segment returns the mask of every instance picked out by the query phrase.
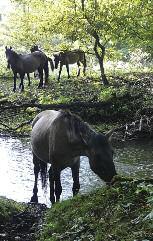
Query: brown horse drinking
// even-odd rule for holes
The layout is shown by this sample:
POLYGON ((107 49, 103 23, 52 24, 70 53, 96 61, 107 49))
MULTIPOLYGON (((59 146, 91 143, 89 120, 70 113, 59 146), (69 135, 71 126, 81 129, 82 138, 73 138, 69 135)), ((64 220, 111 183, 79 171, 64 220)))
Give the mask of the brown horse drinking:
POLYGON ((38 114, 35 118, 33 122, 33 127, 31 135, 31 143, 32 147, 34 168, 35 180, 33 191, 33 195, 31 199, 32 202, 38 202, 38 198, 37 194, 38 190, 37 185, 37 181, 39 172, 40 170, 43 187, 45 187, 46 181, 47 167, 47 163, 52 164, 49 170, 50 192, 50 200, 53 204, 55 201, 59 201, 62 190, 60 175, 61 171, 67 167, 70 167, 72 171, 73 183, 73 195, 78 194, 80 187, 79 178, 80 156, 87 156, 89 159, 89 163, 92 170, 103 180, 108 183, 111 183, 113 178, 116 174, 115 167, 113 161, 113 152, 109 143, 107 135, 100 134, 93 130, 88 124, 84 122, 77 116, 69 112, 63 111, 47 110, 38 114))
POLYGON ((81 75, 80 74, 80 63, 84 64, 83 65, 83 72, 85 76, 86 66, 86 60, 84 51, 83 51, 79 49, 75 49, 77 50, 68 51, 64 51, 57 54, 54 54, 54 57, 55 67, 57 70, 59 62, 60 64, 60 68, 59 73, 58 80, 60 80, 60 77, 63 65, 66 65, 67 72, 68 74, 68 78, 70 78, 69 69, 69 64, 72 64, 77 63, 78 67, 78 72, 77 76, 81 75))
POLYGON ((38 69, 39 75, 40 80, 38 88, 43 87, 43 69, 45 73, 45 84, 48 78, 48 61, 47 57, 43 52, 37 51, 33 53, 24 55, 18 54, 14 51, 13 52, 12 47, 9 48, 5 47, 5 52, 7 60, 10 65, 14 75, 14 86, 13 91, 17 90, 16 89, 16 83, 17 73, 19 73, 21 81, 20 85, 22 92, 24 89, 24 87, 23 80, 26 72, 28 74, 33 72, 38 69))

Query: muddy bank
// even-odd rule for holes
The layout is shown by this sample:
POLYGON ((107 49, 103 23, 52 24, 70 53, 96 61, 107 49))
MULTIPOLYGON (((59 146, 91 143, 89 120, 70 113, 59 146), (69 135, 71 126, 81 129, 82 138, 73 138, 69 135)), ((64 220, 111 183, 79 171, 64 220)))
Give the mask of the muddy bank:
POLYGON ((25 207, 23 211, 14 214, 10 214, 9 220, 8 221, 4 223, 2 222, 0 226, 0 241, 33 241, 37 240, 37 237, 39 237, 42 227, 42 226, 44 215, 47 209, 46 205, 42 204, 38 204, 28 203, 29 204, 24 204, 25 207))

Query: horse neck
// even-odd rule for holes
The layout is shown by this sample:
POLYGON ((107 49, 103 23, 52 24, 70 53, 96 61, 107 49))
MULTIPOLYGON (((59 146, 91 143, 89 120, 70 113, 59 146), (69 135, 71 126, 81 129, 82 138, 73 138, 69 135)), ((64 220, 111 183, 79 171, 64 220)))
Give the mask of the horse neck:
POLYGON ((85 149, 83 151, 85 152, 81 153, 86 156, 90 159, 93 153, 93 147, 92 149, 93 144, 93 141, 98 134, 98 133, 89 126, 88 127, 87 125, 88 129, 84 134, 83 137, 83 140, 85 144, 85 149))
POLYGON ((20 55, 16 54, 18 53, 12 52, 11 55, 10 59, 9 60, 9 61, 11 65, 12 66, 16 65, 16 61, 20 58, 20 55))
POLYGON ((91 141, 92 137, 96 135, 97 134, 95 130, 93 130, 90 126, 86 125, 83 132, 81 134, 82 139, 85 144, 87 149, 89 149, 89 148, 91 141))

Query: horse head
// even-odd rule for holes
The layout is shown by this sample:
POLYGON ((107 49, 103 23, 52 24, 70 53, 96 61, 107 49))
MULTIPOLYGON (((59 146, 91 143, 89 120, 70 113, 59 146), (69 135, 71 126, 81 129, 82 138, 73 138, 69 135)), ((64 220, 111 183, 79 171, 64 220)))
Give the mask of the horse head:
POLYGON ((59 68, 58 67, 58 65, 60 61, 60 53, 52 55, 54 56, 55 69, 59 68))
POLYGON ((39 51, 39 49, 38 45, 33 45, 35 46, 32 46, 30 50, 32 52, 30 53, 37 51, 39 51))
POLYGON ((5 53, 7 60, 8 63, 7 68, 10 68, 10 59, 14 51, 13 52, 11 45, 9 49, 6 45, 5 49, 5 53))
POLYGON ((90 153, 89 156, 89 161, 91 169, 103 180, 108 183, 111 183, 112 180, 115 175, 117 175, 115 168, 115 166, 113 160, 113 151, 108 139, 105 135, 95 133, 91 138, 89 144, 90 153))

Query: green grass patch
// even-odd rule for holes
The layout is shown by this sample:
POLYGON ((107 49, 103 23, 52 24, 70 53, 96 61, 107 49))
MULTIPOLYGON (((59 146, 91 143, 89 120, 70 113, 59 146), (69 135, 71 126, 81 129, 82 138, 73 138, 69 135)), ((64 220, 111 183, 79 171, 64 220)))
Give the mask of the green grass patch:
POLYGON ((142 183, 141 185, 135 182, 130 182, 117 183, 115 187, 109 188, 107 187, 99 189, 87 195, 78 196, 72 199, 56 204, 51 208, 47 212, 42 234, 39 241, 76 241, 101 241, 105 240, 110 241, 114 240, 117 241, 129 241, 150 240, 153 236, 152 229, 153 231, 153 191, 153 185, 142 183))
POLYGON ((10 221, 10 220, 14 214, 16 214, 24 210, 25 208, 26 207, 22 204, 16 202, 12 200, 1 197, 0 198, 0 225, 3 224, 4 224, 9 221, 10 221))

